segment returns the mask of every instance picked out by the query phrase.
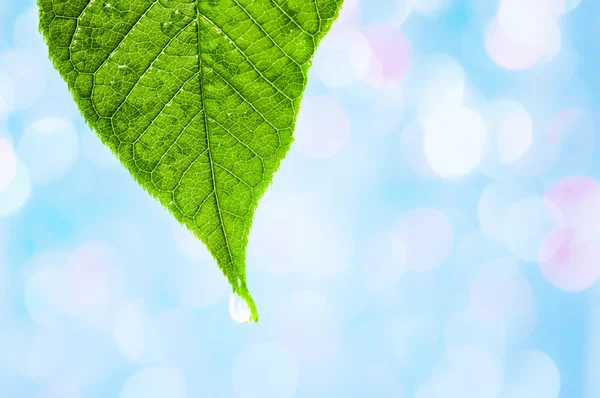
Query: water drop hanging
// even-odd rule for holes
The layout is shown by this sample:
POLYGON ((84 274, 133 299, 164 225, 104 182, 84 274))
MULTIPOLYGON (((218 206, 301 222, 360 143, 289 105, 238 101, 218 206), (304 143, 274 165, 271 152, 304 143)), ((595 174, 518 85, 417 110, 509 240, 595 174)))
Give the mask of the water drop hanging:
POLYGON ((230 302, 229 307, 230 313, 233 320, 239 323, 249 323, 252 316, 251 311, 248 305, 245 300, 235 293, 233 293, 230 298, 230 302))

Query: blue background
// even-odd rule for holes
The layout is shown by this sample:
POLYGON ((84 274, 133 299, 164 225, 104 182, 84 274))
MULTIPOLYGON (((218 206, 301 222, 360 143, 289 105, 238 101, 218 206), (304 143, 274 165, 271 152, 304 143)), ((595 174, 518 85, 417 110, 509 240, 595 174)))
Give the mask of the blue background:
POLYGON ((37 31, 36 8, 33 0, 3 0, 0 11, 0 396, 62 398, 243 397, 449 397, 552 398, 599 397, 600 347, 599 235, 600 211, 595 205, 598 173, 596 144, 600 59, 600 3, 592 0, 452 1, 348 0, 342 16, 316 56, 299 121, 296 143, 258 209, 249 247, 248 281, 261 313, 259 324, 241 325, 233 322, 229 310, 230 289, 205 249, 132 181, 81 119, 64 83, 47 60, 47 51, 37 31), (564 258, 543 255, 554 233, 567 230, 586 237, 564 258), (491 39, 493 23, 500 24, 506 37, 502 47, 491 39), (578 193, 551 193, 560 186, 575 186, 578 193), (545 11, 528 21, 528 9, 545 11), (560 135, 558 142, 547 138, 553 132, 560 135), (504 133, 505 148, 497 144, 504 133))

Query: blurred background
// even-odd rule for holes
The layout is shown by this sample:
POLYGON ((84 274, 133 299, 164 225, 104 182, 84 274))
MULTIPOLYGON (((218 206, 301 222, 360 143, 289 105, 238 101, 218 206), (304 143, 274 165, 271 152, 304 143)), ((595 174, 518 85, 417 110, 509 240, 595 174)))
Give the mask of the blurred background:
POLYGON ((248 281, 262 315, 258 324, 240 326, 229 315, 230 288, 204 247, 141 190, 83 122, 66 87, 47 59, 47 51, 37 31, 37 11, 34 0, 3 0, 0 9, 0 396, 15 398, 184 398, 188 397, 297 398, 343 397, 348 398, 596 398, 600 396, 600 193, 597 140, 600 82, 600 1, 589 0, 345 0, 344 11, 316 55, 292 150, 257 211, 249 246, 248 281))

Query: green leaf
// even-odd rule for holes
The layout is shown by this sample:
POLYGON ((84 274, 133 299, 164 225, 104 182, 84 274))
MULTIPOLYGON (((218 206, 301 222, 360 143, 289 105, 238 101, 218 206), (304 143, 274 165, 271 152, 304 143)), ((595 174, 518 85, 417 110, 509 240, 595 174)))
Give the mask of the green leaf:
POLYGON ((136 181, 205 243, 237 294, 248 303, 254 321, 258 320, 257 310, 246 284, 246 248, 255 209, 291 145, 296 118, 307 80, 307 72, 316 48, 338 14, 342 0, 38 0, 40 11, 40 28, 48 45, 51 60, 68 85, 85 119, 130 172, 136 181))

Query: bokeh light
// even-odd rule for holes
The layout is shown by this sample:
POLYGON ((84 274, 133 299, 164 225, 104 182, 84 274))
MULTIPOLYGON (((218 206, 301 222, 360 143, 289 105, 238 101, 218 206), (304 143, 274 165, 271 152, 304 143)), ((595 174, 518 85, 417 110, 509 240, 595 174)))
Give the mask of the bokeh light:
POLYGON ((84 155, 95 165, 102 168, 110 168, 118 166, 119 162, 117 158, 107 146, 103 145, 99 137, 92 131, 83 131, 80 136, 81 142, 81 148, 84 155))
POLYGON ((379 87, 374 87, 363 84, 356 86, 353 92, 360 100, 360 106, 361 112, 360 117, 354 117, 351 121, 354 127, 353 131, 357 131, 364 137, 381 137, 389 135, 402 125, 406 112, 405 100, 402 88, 398 85, 379 87))
POLYGON ((403 383, 396 371, 392 368, 377 364, 362 365, 349 363, 347 367, 352 367, 352 370, 348 372, 348 382, 358 379, 364 380, 364 383, 353 390, 356 396, 376 396, 380 398, 403 398, 407 397, 403 383))
POLYGON ((496 17, 490 22, 485 34, 485 45, 489 56, 498 65, 509 70, 521 70, 530 68, 540 62, 549 62, 557 55, 560 50, 562 38, 559 22, 559 17, 565 10, 563 0, 529 0, 525 3, 515 0, 500 0, 496 17))
POLYGON ((457 244, 455 252, 452 259, 456 272, 460 275, 460 279, 462 283, 469 282, 481 268, 485 262, 508 255, 507 250, 495 239, 484 233, 483 231, 476 229, 467 235, 457 244))
POLYGON ((28 348, 26 355, 26 362, 27 366, 26 371, 30 377, 42 384, 51 384, 53 379, 59 376, 61 365, 65 360, 64 356, 65 342, 62 335, 56 331, 43 331, 34 336, 28 348))
POLYGON ((328 299, 318 293, 310 291, 299 291, 293 293, 282 301, 280 309, 280 337, 283 345, 295 355, 300 361, 315 362, 331 359, 342 350, 342 340, 341 325, 334 306, 328 299))
POLYGON ((405 0, 411 4, 413 12, 429 17, 433 17, 440 14, 452 5, 453 0, 424 0, 420 1, 410 0, 405 0))
POLYGON ((518 268, 517 263, 512 260, 500 258, 483 265, 473 281, 469 293, 469 301, 470 309, 476 313, 482 313, 492 319, 503 324, 508 337, 521 339, 525 337, 531 332, 536 320, 532 289, 528 280, 518 268))
POLYGON ((4 121, 12 110, 13 106, 14 96, 13 89, 14 91, 13 85, 10 78, 7 73, 0 69, 0 122, 4 121))
POLYGON ((334 25, 345 25, 356 26, 360 25, 362 17, 362 9, 360 5, 361 0, 348 0, 343 2, 342 7, 339 13, 338 19, 334 23, 334 25))
MULTIPOLYGON (((20 210, 26 202, 30 195, 31 191, 31 183, 29 175, 29 172, 24 164, 19 160, 18 160, 15 174, 11 181, 5 189, 0 191, 0 217, 8 216, 20 210)), ((6 171, 10 172, 10 168, 6 171)))
MULTIPOLYGON (((509 70, 522 70, 530 68, 538 62, 542 57, 544 53, 544 48, 532 48, 512 40, 508 34, 503 30, 497 20, 492 20, 485 33, 485 46, 488 54, 493 61, 499 66, 509 70)), ((544 47, 547 44, 543 43, 544 47)))
POLYGON ((518 385, 509 384, 505 384, 502 390, 498 396, 498 398, 527 398, 531 397, 530 392, 526 387, 518 385))
POLYGON ((523 156, 532 144, 533 136, 533 120, 523 105, 515 101, 501 100, 491 102, 485 109, 484 112, 489 128, 489 136, 488 145, 489 151, 486 163, 491 163, 491 166, 500 167, 514 163, 523 156))
POLYGON ((527 396, 535 398, 540 397, 555 398, 559 397, 561 389, 561 379, 560 372, 552 358, 543 352, 535 350, 527 350, 515 355, 508 362, 512 365, 506 375, 506 381, 511 384, 521 387, 522 391, 527 391, 527 396))
POLYGON ((252 345, 239 354, 233 365, 232 377, 234 386, 239 397, 244 398, 290 398, 294 396, 298 385, 298 367, 292 354, 278 343, 264 343, 252 345))
POLYGON ((428 178, 435 178, 439 176, 432 171, 425 157, 424 148, 423 134, 421 126, 416 121, 412 121, 402 130, 400 138, 400 154, 403 161, 408 163, 411 169, 421 177, 428 178))
POLYGON ((433 54, 415 59, 415 63, 407 89, 407 96, 414 103, 418 110, 420 115, 424 116, 435 111, 442 110, 451 106, 457 106, 461 104, 464 98, 466 87, 466 78, 464 68, 453 58, 445 54, 433 54))
POLYGON ((350 123, 348 114, 342 103, 330 96, 305 97, 298 119, 295 132, 295 144, 299 150, 309 155, 317 157, 330 157, 338 153, 350 138, 350 123))
POLYGON ((31 178, 34 183, 44 184, 62 177, 70 171, 78 159, 79 149, 78 136, 73 126, 69 121, 61 119, 44 119, 31 124, 23 134, 19 142, 18 149, 19 156, 29 169, 31 178))
POLYGON ((115 293, 113 284, 122 279, 122 270, 113 248, 107 242, 91 242, 83 245, 71 252, 64 267, 65 281, 64 291, 68 305, 67 313, 73 316, 83 317, 91 321, 98 321, 102 319, 110 304, 109 299, 110 292, 115 293))
POLYGON ((374 87, 383 87, 397 84, 406 77, 410 69, 412 61, 412 50, 411 43, 402 32, 392 25, 374 25, 365 27, 363 31, 373 53, 365 80, 374 87))
POLYGON ((578 7, 579 7, 582 2, 582 0, 563 0, 564 8, 564 12, 569 12, 574 10, 578 7))
POLYGON ((334 205, 325 200, 306 193, 282 194, 272 191, 267 194, 257 212, 257 218, 249 241, 248 254, 250 262, 266 272, 275 275, 300 274, 316 279, 328 279, 341 274, 349 265, 353 256, 352 247, 353 237, 336 216, 334 205))
POLYGON ((540 266, 544 276, 555 286, 566 291, 581 291, 590 287, 600 279, 600 265, 598 261, 600 257, 600 241, 598 236, 590 237, 579 233, 571 227, 565 227, 553 231, 542 244, 539 253, 540 266))
POLYGON ((430 363, 432 354, 436 354, 435 346, 441 339, 438 327, 437 320, 430 315, 412 314, 408 314, 399 316, 392 321, 386 332, 390 340, 393 351, 400 365, 405 369, 420 369, 427 368, 430 363))
POLYGON ((203 308, 211 306, 215 304, 225 297, 227 293, 230 289, 220 270, 213 260, 200 262, 188 261, 178 262, 173 269, 175 280, 172 289, 174 293, 183 305, 195 308, 203 308))
POLYGON ((539 189, 532 185, 503 182, 498 182, 485 187, 478 203, 478 218, 483 231, 498 242, 520 260, 529 261, 536 261, 538 257, 538 251, 543 241, 556 225, 555 218, 558 209, 552 202, 539 193, 539 189))
POLYGON ((187 394, 186 386, 186 382, 180 370, 176 368, 168 367, 148 367, 129 377, 126 381, 120 393, 120 398, 156 398, 168 396, 174 398, 186 398, 187 394))
POLYGON ((502 226, 502 243, 518 258, 525 261, 536 261, 539 248, 547 235, 552 231, 554 224, 550 215, 552 204, 541 197, 532 196, 520 199, 511 204, 505 211, 502 226))
POLYGON ((45 67, 47 64, 46 52, 27 50, 13 50, 11 51, 5 51, 0 54, 0 70, 2 70, 8 75, 13 87, 13 105, 15 109, 23 110, 35 104, 43 94, 46 86, 46 74, 45 67))
POLYGON ((17 158, 13 148, 10 142, 4 138, 0 138, 0 192, 6 190, 14 180, 16 176, 17 172, 17 158))
POLYGON ((128 302, 119 311, 116 316, 114 326, 114 331, 115 339, 120 351, 128 358, 132 360, 139 360, 144 352, 146 343, 145 316, 145 310, 141 302, 128 302))
POLYGON ((443 263, 450 254, 453 248, 454 237, 454 233, 452 225, 446 216, 441 212, 437 210, 428 208, 420 208, 411 211, 403 215, 397 223, 393 232, 396 238, 400 240, 399 245, 403 244, 406 252, 406 265, 408 269, 415 271, 427 271, 435 269, 443 263))
POLYGON ((561 289, 569 291, 580 291, 589 288, 600 278, 600 268, 597 260, 600 254, 598 242, 600 230, 598 223, 600 215, 600 187, 595 180, 584 177, 571 177, 560 181, 547 189, 545 198, 553 205, 552 215, 557 226, 545 239, 539 250, 539 259, 542 272, 549 282, 561 289))
POLYGON ((64 266, 68 257, 68 253, 61 251, 50 251, 43 252, 34 257, 25 267, 25 284, 24 288, 25 304, 30 318, 41 326, 48 328, 56 328, 60 324, 59 320, 68 304, 65 295, 65 287, 64 266))
MULTIPOLYGON (((560 178, 576 175, 586 174, 593 170, 597 137, 596 122, 586 109, 578 107, 563 109, 552 117, 546 124, 538 141, 545 142, 547 147, 554 148, 556 159, 550 170, 550 179, 560 178)), ((539 156, 544 156, 542 151, 539 156)))
POLYGON ((404 24, 410 17, 413 11, 413 6, 414 0, 398 0, 393 2, 393 13, 391 19, 391 23, 397 26, 404 24))
POLYGON ((561 10, 556 10, 557 1, 539 0, 528 0, 526 4, 515 0, 501 0, 499 4, 497 18, 498 24, 511 40, 531 48, 543 48, 561 10))
POLYGON ((224 298, 230 289, 221 271, 203 243, 197 238, 185 227, 178 223, 173 221, 171 227, 172 235, 177 248, 188 258, 183 258, 174 264, 171 290, 183 305, 195 308, 204 308, 212 306, 224 298))
POLYGON ((546 200, 554 205, 551 209, 555 210, 551 214, 557 224, 565 226, 570 226, 576 229, 581 235, 594 238, 600 231, 600 185, 593 179, 586 177, 576 176, 564 179, 557 182, 548 188, 545 195, 546 200))
MULTIPOLYGON (((235 295, 206 246, 138 185, 80 115, 65 82, 52 65, 38 27, 38 9, 34 1, 3 0, 0 12, 0 389, 3 396, 18 398, 360 397, 391 398, 597 398, 598 339, 597 312, 600 272, 600 186, 598 168, 598 27, 599 3, 589 0, 344 0, 343 10, 314 56, 290 151, 255 213, 248 245, 246 277, 260 314, 259 324, 242 325, 250 311, 235 295)), ((298 23, 309 3, 294 0, 283 10, 298 23)), ((273 22, 253 4, 246 7, 263 27, 273 22)), ((301 29, 315 29, 309 21, 301 29)))
POLYGON ((473 309, 468 309, 461 312, 456 313, 448 322, 444 330, 444 344, 447 349, 468 345, 471 345, 480 349, 491 355, 497 361, 501 361, 507 351, 508 339, 504 325, 501 320, 482 311, 478 311, 473 309))
POLYGON ((383 292, 395 286, 406 271, 407 263, 407 259, 406 248, 401 240, 391 231, 387 231, 371 238, 362 249, 360 256, 361 266, 364 277, 364 282, 370 290, 378 292, 383 292))
POLYGON ((197 238, 194 235, 188 228, 173 220, 172 225, 172 235, 178 249, 187 256, 195 260, 204 261, 211 261, 212 258, 206 246, 197 238))
POLYGON ((44 52, 44 42, 38 30, 38 7, 31 7, 24 11, 18 16, 13 28, 12 40, 15 47, 24 49, 28 48, 32 48, 42 52, 44 52))
POLYGON ((496 397, 502 387, 503 379, 503 372, 497 361, 484 351, 472 346, 460 346, 447 351, 437 364, 428 380, 418 388, 415 394, 415 398, 432 398, 441 396, 477 398, 491 398, 496 397))
POLYGON ((371 49, 369 41, 361 31, 355 27, 337 23, 322 42, 316 54, 313 64, 312 72, 326 85, 332 87, 346 87, 351 85, 366 75, 369 69, 371 57, 371 49))
POLYGON ((432 170, 440 176, 445 178, 459 176, 467 174, 474 170, 480 162, 486 139, 486 126, 480 115, 473 110, 460 106, 438 110, 421 118, 420 123, 423 129, 425 155, 432 170), (449 129, 453 134, 448 134, 449 129))

